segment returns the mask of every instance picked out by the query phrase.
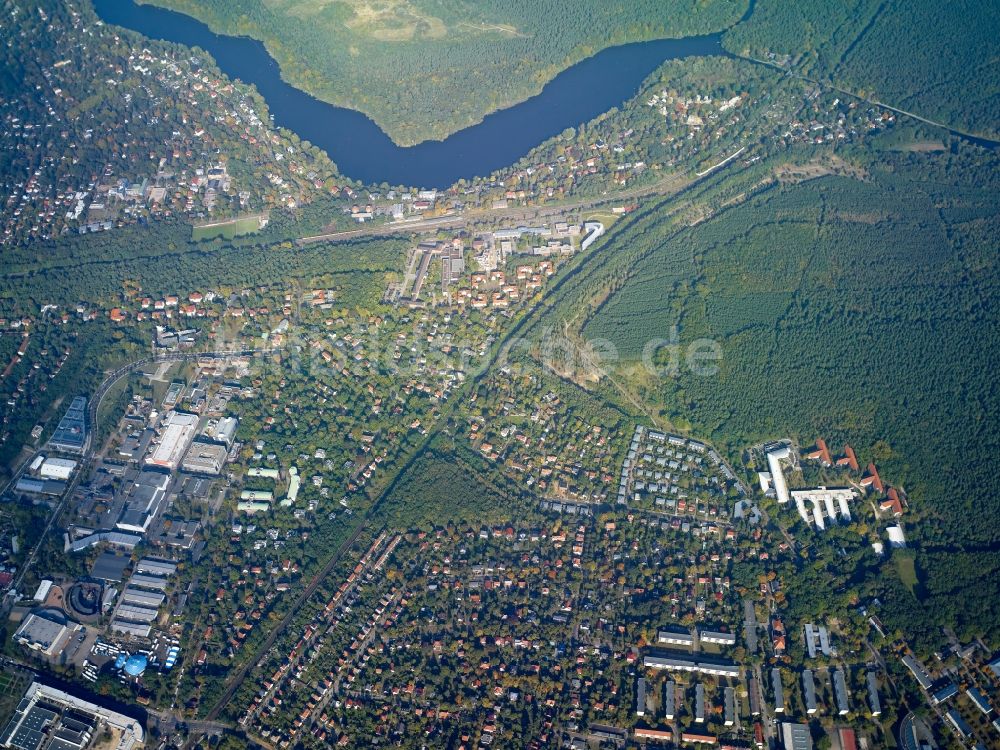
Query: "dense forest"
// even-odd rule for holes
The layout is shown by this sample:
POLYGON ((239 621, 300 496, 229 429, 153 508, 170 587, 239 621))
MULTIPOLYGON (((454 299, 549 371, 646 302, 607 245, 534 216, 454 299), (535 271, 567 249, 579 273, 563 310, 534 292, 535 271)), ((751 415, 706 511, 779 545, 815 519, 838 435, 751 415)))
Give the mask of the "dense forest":
POLYGON ((1000 79, 998 75, 996 30, 1000 24, 1000 5, 980 0, 941 3, 930 0, 891 1, 873 0, 848 0, 844 2, 759 0, 751 17, 728 32, 723 42, 730 51, 791 66, 793 70, 852 90, 965 131, 996 138, 1000 133, 1000 79))
MULTIPOLYGON (((996 514, 997 482, 989 457, 1000 448, 989 415, 1000 412, 1000 398, 993 375, 1000 362, 996 255, 989 240, 1000 230, 996 156, 956 144, 951 152, 931 154, 885 149, 872 156, 856 152, 856 177, 832 176, 792 183, 760 181, 751 173, 712 188, 719 196, 741 191, 729 208, 709 191, 691 197, 715 204, 672 213, 654 208, 629 222, 610 238, 600 255, 607 260, 568 283, 537 330, 570 319, 582 324, 583 338, 609 341, 622 357, 598 390, 617 401, 651 407, 653 418, 711 439, 737 457, 753 442, 788 434, 807 445, 819 435, 836 445, 848 439, 866 459, 877 460, 885 477, 908 490, 915 512, 907 531, 915 547, 922 584, 916 593, 962 633, 983 632, 1000 639, 988 608, 967 609, 958 604, 969 596, 999 598, 996 528, 974 520, 996 514), (654 378, 640 362, 648 340, 671 338, 674 329, 682 347, 702 337, 719 344, 722 356, 716 375, 696 375, 682 362, 678 372, 654 378), (960 572, 945 552, 964 550, 960 572)), ((906 603, 890 605, 888 619, 909 626, 906 603)), ((658 351, 651 363, 666 368, 665 350, 658 351)))
POLYGON ((560 70, 609 46, 646 39, 687 36, 721 30, 738 20, 747 7, 743 0, 682 0, 627 2, 584 0, 569 4, 553 0, 531 3, 479 0, 450 5, 429 0, 398 0, 383 4, 358 0, 349 3, 243 0, 217 4, 200 0, 152 0, 157 3, 204 20, 213 30, 261 39, 280 64, 284 79, 319 98, 368 113, 396 142, 406 145, 447 135, 534 94, 560 70))

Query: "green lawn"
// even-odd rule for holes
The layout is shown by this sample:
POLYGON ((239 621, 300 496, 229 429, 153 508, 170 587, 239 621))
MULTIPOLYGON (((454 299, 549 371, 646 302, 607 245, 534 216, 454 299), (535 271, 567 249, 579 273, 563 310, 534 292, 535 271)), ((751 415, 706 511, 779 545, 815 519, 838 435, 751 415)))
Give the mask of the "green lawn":
POLYGON ((239 236, 255 233, 260 229, 259 219, 255 216, 237 219, 223 223, 215 223, 205 226, 195 226, 192 230, 192 240, 196 242, 221 237, 225 239, 232 239, 239 236))
POLYGON ((915 589, 919 582, 915 564, 915 558, 911 555, 905 555, 896 553, 894 557, 897 572, 903 584, 913 593, 915 593, 915 589))

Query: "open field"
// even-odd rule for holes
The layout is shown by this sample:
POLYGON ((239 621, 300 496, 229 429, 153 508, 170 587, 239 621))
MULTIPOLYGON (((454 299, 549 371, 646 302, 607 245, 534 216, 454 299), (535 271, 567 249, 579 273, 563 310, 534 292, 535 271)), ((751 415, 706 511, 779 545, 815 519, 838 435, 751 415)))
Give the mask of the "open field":
POLYGON ((256 216, 251 216, 224 222, 217 222, 210 224, 192 227, 192 240, 196 242, 220 237, 229 240, 239 236, 248 235, 260 230, 260 219, 256 216))

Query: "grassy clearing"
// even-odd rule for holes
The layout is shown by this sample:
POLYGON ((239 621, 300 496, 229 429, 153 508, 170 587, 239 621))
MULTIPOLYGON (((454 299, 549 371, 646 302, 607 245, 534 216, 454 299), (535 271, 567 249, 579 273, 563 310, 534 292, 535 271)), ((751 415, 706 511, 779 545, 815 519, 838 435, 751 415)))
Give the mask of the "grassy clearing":
POLYGON ((230 240, 236 237, 256 233, 260 228, 259 218, 255 216, 237 219, 227 222, 192 227, 192 240, 196 242, 204 240, 219 238, 230 240))
POLYGON ((919 581, 915 565, 915 557, 907 555, 897 554, 894 557, 897 572, 902 582, 914 595, 919 581))

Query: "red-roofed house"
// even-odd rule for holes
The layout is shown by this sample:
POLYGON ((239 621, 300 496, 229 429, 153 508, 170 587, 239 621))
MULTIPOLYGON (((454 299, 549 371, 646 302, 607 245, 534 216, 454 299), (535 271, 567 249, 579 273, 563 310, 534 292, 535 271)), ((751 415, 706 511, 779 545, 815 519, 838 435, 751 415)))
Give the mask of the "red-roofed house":
POLYGON ((805 458, 813 460, 818 460, 825 466, 830 466, 833 464, 830 453, 824 439, 820 438, 816 442, 815 448, 809 452, 805 454, 805 458))
POLYGON ((874 463, 870 463, 867 467, 865 475, 861 478, 860 483, 862 487, 873 487, 880 495, 885 491, 884 486, 874 463))
POLYGON ((885 498, 880 502, 880 511, 890 511, 894 517, 900 517, 903 513, 904 509, 902 499, 899 493, 895 487, 890 487, 885 498))
POLYGON ((856 472, 859 471, 859 465, 854 450, 849 444, 845 444, 844 449, 844 455, 837 460, 837 466, 848 466, 851 470, 856 472))

